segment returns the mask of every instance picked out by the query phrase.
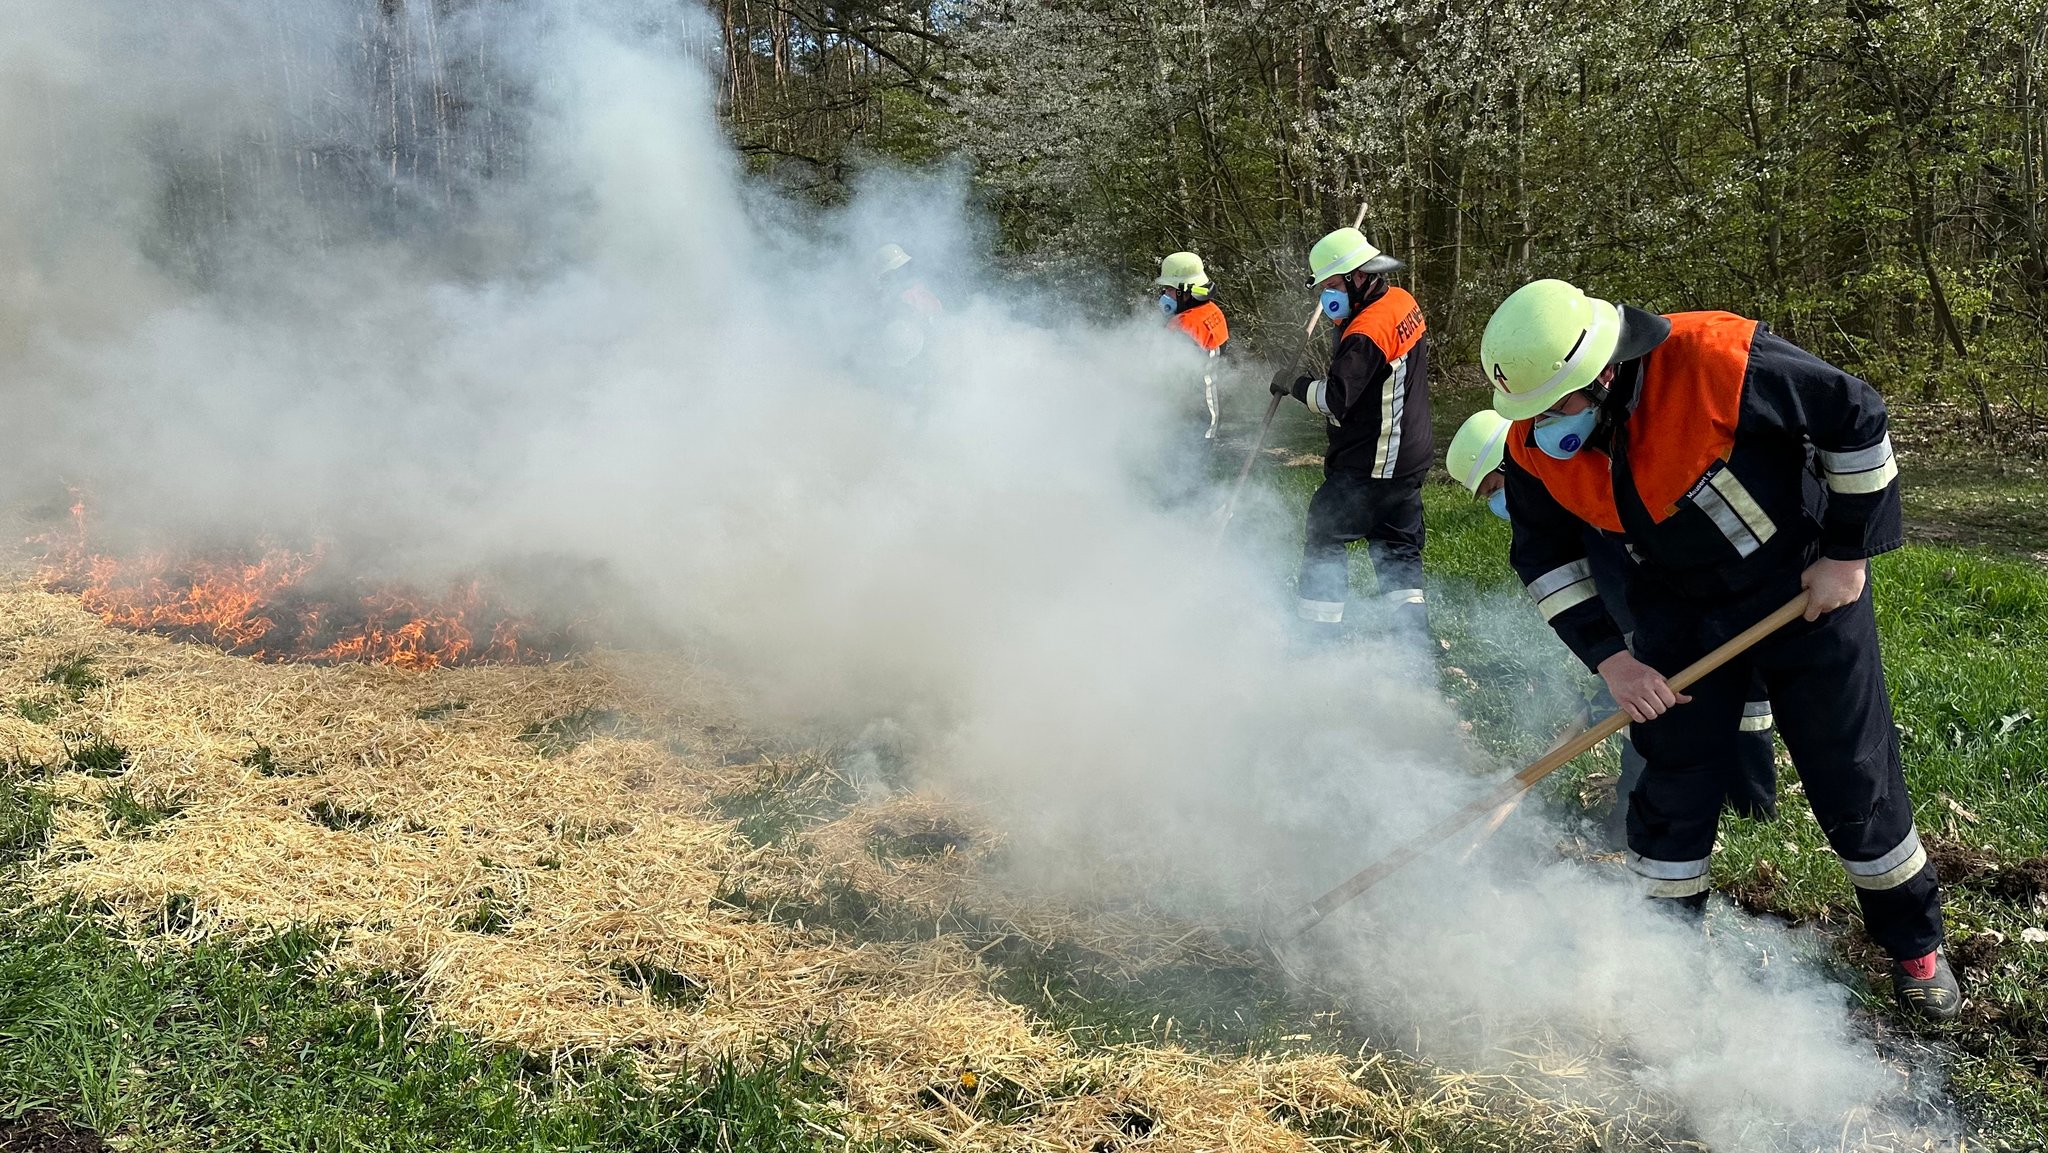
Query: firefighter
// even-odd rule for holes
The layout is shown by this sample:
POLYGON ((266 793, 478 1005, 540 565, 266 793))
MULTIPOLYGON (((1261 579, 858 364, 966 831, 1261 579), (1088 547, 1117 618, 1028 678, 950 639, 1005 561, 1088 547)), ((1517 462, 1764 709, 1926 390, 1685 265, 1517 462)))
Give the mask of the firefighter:
POLYGON ((1300 400, 1329 425, 1324 481, 1310 501, 1298 588, 1298 613, 1318 633, 1329 638, 1341 630, 1349 590, 1346 544, 1363 539, 1368 545, 1380 596, 1393 609, 1397 628, 1418 639, 1427 636, 1422 563, 1424 531, 1421 487, 1433 456, 1427 382, 1427 343, 1423 313, 1412 294, 1387 282, 1387 273, 1404 266, 1375 247, 1355 228, 1342 228, 1323 237, 1311 248, 1309 287, 1321 289, 1321 307, 1337 332, 1327 375, 1317 380, 1285 368, 1272 377, 1271 393, 1300 400))
MULTIPOLYGON (((1753 673, 1737 729, 1734 772, 1729 776, 1728 808, 1742 817, 1770 821, 1776 817, 1775 747, 1771 707, 1760 677, 1753 673)), ((1489 408, 1474 413, 1456 432, 1446 453, 1446 470, 1502 519, 1508 521, 1505 486, 1506 437, 1512 423, 1489 408)), ((1634 631, 1634 619, 1629 610, 1626 591, 1627 554, 1613 539, 1589 527, 1583 531, 1591 573, 1602 604, 1627 639, 1634 631)), ((1625 848, 1626 817, 1632 794, 1642 778, 1645 763, 1626 728, 1620 735, 1621 774, 1616 786, 1616 799, 1602 830, 1611 848, 1625 848)), ((1595 707, 1609 714, 1619 708, 1603 688, 1595 707)))
POLYGON ((1960 1011, 1961 991, 1942 952, 1943 928, 1937 876, 1915 828, 1884 678, 1867 574, 1868 558, 1902 544, 1901 510, 1885 405, 1874 389, 1747 319, 1724 312, 1656 314, 1599 300, 1560 280, 1542 280, 1520 288, 1495 311, 1482 335, 1482 365, 1493 385, 1493 408, 1509 420, 1504 491, 1513 526, 1510 559, 1542 615, 1633 719, 1632 738, 1648 763, 1627 817, 1628 860, 1656 898, 1702 909, 1720 808, 1731 787, 1734 742, 1752 674, 1767 686, 1779 729, 1818 820, 1853 883, 1869 936, 1893 958, 1892 982, 1901 1005, 1930 1019, 1949 1020, 1960 1011), (1659 671, 1681 669, 1803 590, 1811 597, 1805 615, 1679 694, 1659 671), (1628 550, 1627 598, 1635 619, 1633 652, 1597 593, 1585 540, 1588 526, 1628 550))
POLYGON ((883 319, 879 334, 879 357, 890 368, 910 367, 923 353, 932 327, 944 311, 943 306, 909 267, 914 259, 903 247, 892 242, 879 246, 870 257, 871 275, 882 296, 883 319))
POLYGON ((1211 282, 1198 255, 1191 252, 1177 252, 1163 258, 1155 284, 1162 289, 1157 301, 1165 315, 1206 353, 1208 358, 1203 377, 1204 398, 1210 420, 1203 439, 1214 442, 1220 423, 1220 400, 1215 378, 1218 358, 1229 339, 1228 324, 1223 312, 1211 298, 1211 282))

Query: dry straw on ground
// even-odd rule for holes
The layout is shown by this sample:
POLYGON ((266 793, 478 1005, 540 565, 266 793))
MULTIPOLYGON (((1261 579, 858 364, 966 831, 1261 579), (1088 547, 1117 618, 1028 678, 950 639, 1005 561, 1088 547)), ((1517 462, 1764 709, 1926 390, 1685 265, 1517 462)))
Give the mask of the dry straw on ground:
POLYGON ((436 670, 268 665, 105 627, 68 597, 17 586, 0 594, 0 700, 29 703, 0 715, 0 743, 18 763, 53 767, 49 785, 63 800, 50 851, 34 877, 39 895, 96 898, 148 949, 207 934, 317 923, 336 934, 334 962, 408 977, 436 1022, 500 1044, 564 1056, 626 1050, 656 1077, 722 1054, 749 1060, 810 1037, 826 1039, 811 1059, 839 1085, 843 1132, 908 1138, 949 1149, 1305 1149, 1329 1133, 1365 1149, 1436 1133, 1472 1149, 1601 1148, 1639 1127, 1635 1117, 1560 1102, 1551 1090, 1329 1052, 1213 1054, 1172 1043, 1098 1045, 1052 1027, 994 992, 988 963, 956 932, 873 939, 789 915, 833 885, 899 917, 935 921, 968 908, 1019 936, 1101 952, 1110 970, 1139 971, 1163 958, 1192 964, 1228 948, 1195 928, 1136 913, 1110 918, 1013 899, 975 877, 997 841, 968 814, 916 795, 855 808, 774 848, 752 845, 715 800, 796 776, 792 760, 761 756, 730 723, 722 685, 686 667, 614 655, 543 667, 436 670), (107 803, 114 792, 169 817, 138 830, 107 803))

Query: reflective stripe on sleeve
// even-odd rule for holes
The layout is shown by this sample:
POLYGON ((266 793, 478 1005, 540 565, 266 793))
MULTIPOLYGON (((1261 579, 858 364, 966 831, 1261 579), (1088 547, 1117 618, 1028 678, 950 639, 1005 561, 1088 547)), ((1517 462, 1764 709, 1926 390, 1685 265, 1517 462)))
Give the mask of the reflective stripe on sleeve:
POLYGON ((1344 602, 1331 602, 1299 598, 1297 606, 1298 616, 1303 620, 1320 623, 1342 623, 1345 606, 1344 602))
POLYGON ((1304 398, 1310 410, 1318 415, 1328 418, 1330 414, 1327 404, 1327 380, 1317 379, 1310 382, 1306 388, 1304 398))
POLYGON ((1528 592, 1546 622, 1551 621, 1559 614, 1598 595, 1593 579, 1589 562, 1582 559, 1557 568, 1528 584, 1528 592))
POLYGON ((1823 450, 1819 454, 1827 485, 1831 491, 1846 494, 1865 494, 1881 491, 1892 483, 1898 473, 1894 452, 1888 434, 1876 444, 1863 449, 1837 453, 1823 450))
POLYGON ((1883 890, 1893 888, 1905 883, 1920 872, 1929 862, 1916 830, 1909 831, 1905 839, 1890 851, 1875 860, 1864 862, 1843 859, 1842 863, 1852 884, 1858 888, 1869 890, 1883 890))
POLYGON ((1740 731, 1749 732, 1767 732, 1773 727, 1774 717, 1771 705, 1768 700, 1746 702, 1739 726, 1740 731))

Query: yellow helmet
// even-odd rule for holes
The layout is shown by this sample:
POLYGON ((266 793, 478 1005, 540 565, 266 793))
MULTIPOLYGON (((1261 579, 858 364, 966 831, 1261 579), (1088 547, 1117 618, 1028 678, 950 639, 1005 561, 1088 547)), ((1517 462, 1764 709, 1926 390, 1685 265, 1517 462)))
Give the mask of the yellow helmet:
POLYGON ((870 258, 870 268, 873 275, 878 278, 905 266, 910 263, 912 259, 908 252, 898 244, 892 242, 883 244, 874 250, 870 258))
POLYGON ((1362 269, 1374 273, 1391 271, 1403 267, 1402 262, 1386 255, 1368 241, 1358 229, 1346 227, 1333 231, 1316 242, 1309 255, 1311 270, 1307 286, 1313 287, 1330 277, 1362 269))
POLYGON ((1170 254, 1161 261, 1160 272, 1155 282, 1159 286, 1183 288, 1192 290, 1206 288, 1210 282, 1200 257, 1192 252, 1183 251, 1170 254))
POLYGON ((1446 452, 1445 466, 1451 477, 1476 495, 1481 481, 1502 464, 1506 449, 1506 438, 1513 423, 1491 409, 1481 409, 1468 418, 1455 433, 1446 452))
POLYGON ((1510 420, 1530 419, 1544 412, 1566 396, 1591 384, 1614 358, 1623 331, 1622 311, 1610 302, 1591 297, 1565 281, 1549 279, 1532 282, 1513 293, 1494 311, 1481 337, 1481 364, 1493 385, 1493 409, 1510 420))

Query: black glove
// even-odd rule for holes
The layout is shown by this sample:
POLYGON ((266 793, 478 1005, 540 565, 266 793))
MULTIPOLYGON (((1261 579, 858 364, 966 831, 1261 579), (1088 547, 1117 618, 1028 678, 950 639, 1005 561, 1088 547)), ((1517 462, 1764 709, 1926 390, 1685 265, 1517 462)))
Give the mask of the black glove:
POLYGON ((1294 387, 1299 378, 1294 369, 1290 368, 1284 368, 1277 371, 1272 378, 1269 387, 1269 392, 1276 396, 1288 396, 1293 394, 1294 387))

